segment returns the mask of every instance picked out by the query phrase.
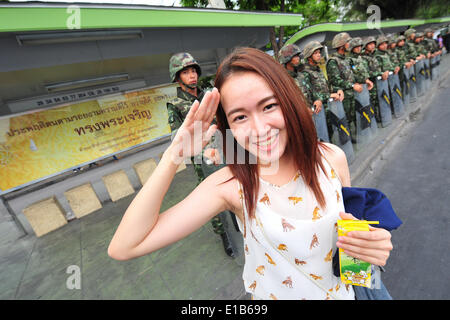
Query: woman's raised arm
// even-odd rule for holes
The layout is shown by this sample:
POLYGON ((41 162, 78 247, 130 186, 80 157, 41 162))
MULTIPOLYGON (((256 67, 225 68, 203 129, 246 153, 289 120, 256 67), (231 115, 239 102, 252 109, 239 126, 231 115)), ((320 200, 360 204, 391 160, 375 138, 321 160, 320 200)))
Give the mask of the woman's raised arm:
POLYGON ((215 88, 212 92, 208 92, 203 99, 202 103, 194 102, 186 118, 168 149, 164 153, 153 173, 133 200, 126 211, 108 247, 108 255, 117 260, 126 260, 144 255, 175 242, 191 233, 200 227, 216 214, 223 210, 227 204, 220 192, 220 181, 224 175, 222 170, 207 178, 185 199, 160 215, 161 204, 177 170, 178 165, 185 159, 199 153, 209 140, 216 129, 216 125, 210 126, 220 98, 218 91, 215 88), (205 201, 205 194, 208 194, 208 201, 205 201))

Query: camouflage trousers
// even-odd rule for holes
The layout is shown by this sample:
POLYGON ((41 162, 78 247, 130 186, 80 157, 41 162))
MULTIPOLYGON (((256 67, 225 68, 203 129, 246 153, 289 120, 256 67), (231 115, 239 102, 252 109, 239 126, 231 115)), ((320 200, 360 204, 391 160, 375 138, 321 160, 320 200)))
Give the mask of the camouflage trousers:
POLYGON ((352 137, 355 137, 356 133, 356 115, 355 104, 354 95, 352 90, 347 90, 343 93, 345 97, 343 101, 343 106, 351 133, 352 137))
POLYGON ((381 118, 379 105, 377 91, 376 80, 374 80, 372 81, 374 85, 372 89, 369 92, 371 104, 373 107, 375 114, 375 118, 377 123, 381 123, 381 118))
MULTIPOLYGON (((218 215, 211 219, 211 223, 213 228, 214 233, 219 234, 219 235, 225 233, 224 227, 220 219, 219 215, 218 215)), ((197 176, 198 181, 197 184, 198 185, 206 178, 203 172, 201 164, 196 164, 194 161, 194 157, 191 158, 192 165, 193 163, 194 170, 197 176)))

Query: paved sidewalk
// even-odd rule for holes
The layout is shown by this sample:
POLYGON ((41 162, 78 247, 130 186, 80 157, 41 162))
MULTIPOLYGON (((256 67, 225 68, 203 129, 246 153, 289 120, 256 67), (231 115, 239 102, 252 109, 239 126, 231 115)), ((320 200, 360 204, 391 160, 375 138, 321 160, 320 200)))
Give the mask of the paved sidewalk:
MULTIPOLYGON (((168 247, 146 256, 129 261, 115 261, 107 256, 107 248, 123 214, 136 193, 114 203, 110 202, 104 203, 102 209, 80 219, 73 220, 66 226, 39 238, 29 235, 14 242, 0 245, 0 299, 206 299, 249 299, 243 287, 242 274, 243 259, 241 250, 239 258, 233 259, 224 254, 221 238, 212 232, 212 225, 208 223, 186 238, 168 247), (81 289, 68 289, 75 275, 72 268, 81 272, 81 289)), ((409 118, 411 113, 427 105, 429 96, 436 92, 438 84, 433 82, 433 88, 409 107, 404 117, 394 120, 391 126, 380 130, 378 135, 369 146, 357 152, 357 158, 350 167, 353 184, 359 187, 358 183, 370 170, 370 166, 393 137, 398 134, 409 118)), ((167 209, 186 196, 196 187, 196 177, 191 165, 177 174, 164 201, 162 210, 167 209)), ((448 79, 449 54, 443 58, 441 79, 448 79)), ((232 236, 241 241, 237 232, 232 236)))

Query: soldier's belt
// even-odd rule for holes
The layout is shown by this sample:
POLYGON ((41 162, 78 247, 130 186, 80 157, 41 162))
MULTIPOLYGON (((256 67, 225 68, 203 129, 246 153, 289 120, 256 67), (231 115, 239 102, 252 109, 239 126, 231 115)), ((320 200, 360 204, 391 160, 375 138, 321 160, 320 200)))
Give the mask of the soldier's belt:
POLYGON ((350 134, 346 118, 344 117, 340 119, 332 112, 329 112, 330 120, 332 124, 333 125, 338 129, 339 139, 341 145, 343 145, 347 143, 350 139, 350 134))

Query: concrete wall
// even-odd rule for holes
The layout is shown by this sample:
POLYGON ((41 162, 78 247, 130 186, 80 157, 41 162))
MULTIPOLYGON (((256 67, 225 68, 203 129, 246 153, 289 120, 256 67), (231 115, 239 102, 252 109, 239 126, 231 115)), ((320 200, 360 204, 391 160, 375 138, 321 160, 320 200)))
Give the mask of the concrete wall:
MULTIPOLYGON (((109 201, 115 201, 139 190, 142 186, 142 175, 151 175, 152 163, 158 163, 161 155, 169 145, 170 139, 166 138, 149 146, 149 148, 94 168, 85 170, 70 178, 39 189, 35 191, 19 196, 0 204, 0 231, 10 229, 8 234, 1 233, 3 242, 12 241, 26 234, 36 234, 36 226, 31 225, 29 217, 23 213, 31 211, 30 215, 42 214, 44 220, 47 219, 49 224, 58 216, 56 212, 47 218, 41 213, 34 213, 42 209, 41 202, 53 197, 54 201, 50 204, 46 203, 46 212, 53 210, 57 211, 56 207, 60 206, 65 219, 69 221, 94 212, 96 208, 100 209, 102 204, 109 201), (139 176, 138 170, 140 170, 141 179, 139 176), (13 220, 15 215, 17 221, 13 220)), ((38 227, 42 230, 47 228, 40 225, 47 223, 43 220, 38 227)), ((180 165, 180 169, 186 168, 180 165)))

